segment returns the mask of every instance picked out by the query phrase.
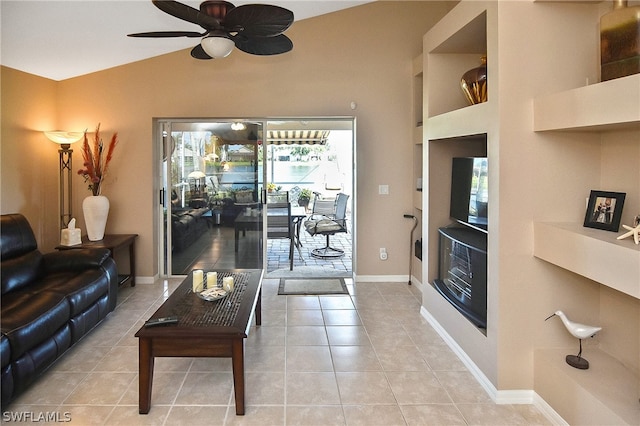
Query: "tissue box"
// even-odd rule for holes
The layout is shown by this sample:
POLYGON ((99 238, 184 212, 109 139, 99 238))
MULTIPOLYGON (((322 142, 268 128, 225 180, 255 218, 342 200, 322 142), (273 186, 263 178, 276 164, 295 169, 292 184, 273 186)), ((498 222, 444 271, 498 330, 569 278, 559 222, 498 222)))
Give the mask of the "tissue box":
POLYGON ((78 228, 74 229, 61 229, 61 245, 70 246, 81 244, 81 230, 78 228))

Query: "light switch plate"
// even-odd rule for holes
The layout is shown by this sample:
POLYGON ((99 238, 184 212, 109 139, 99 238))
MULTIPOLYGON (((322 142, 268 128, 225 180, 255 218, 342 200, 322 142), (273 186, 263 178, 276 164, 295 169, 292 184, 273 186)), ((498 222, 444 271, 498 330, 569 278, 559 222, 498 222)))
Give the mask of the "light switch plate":
POLYGON ((379 185, 379 195, 388 195, 389 193, 389 185, 379 185))

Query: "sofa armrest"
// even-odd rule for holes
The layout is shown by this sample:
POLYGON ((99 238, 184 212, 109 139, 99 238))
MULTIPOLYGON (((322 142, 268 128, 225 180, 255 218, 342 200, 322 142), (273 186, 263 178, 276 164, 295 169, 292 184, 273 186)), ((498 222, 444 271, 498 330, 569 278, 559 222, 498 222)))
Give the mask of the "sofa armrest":
POLYGON ((43 256, 43 264, 47 273, 65 271, 78 271, 90 268, 100 268, 110 256, 110 251, 107 249, 98 248, 94 249, 77 249, 65 250, 48 253, 43 256))

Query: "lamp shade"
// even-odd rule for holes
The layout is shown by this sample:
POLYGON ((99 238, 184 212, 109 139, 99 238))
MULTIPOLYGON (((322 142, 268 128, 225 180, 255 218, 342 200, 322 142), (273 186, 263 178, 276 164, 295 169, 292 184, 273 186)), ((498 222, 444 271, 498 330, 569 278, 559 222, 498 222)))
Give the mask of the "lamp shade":
POLYGON ((202 171, 198 170, 189 173, 188 178, 200 179, 206 177, 206 176, 202 171))
POLYGON ((58 144, 69 144, 74 143, 78 141, 83 137, 84 133, 82 132, 77 132, 55 131, 45 131, 44 133, 49 140, 58 144))
POLYGON ((211 57, 215 59, 227 57, 232 51, 235 46, 234 42, 226 36, 220 35, 215 35, 206 37, 201 41, 201 45, 204 51, 211 57))

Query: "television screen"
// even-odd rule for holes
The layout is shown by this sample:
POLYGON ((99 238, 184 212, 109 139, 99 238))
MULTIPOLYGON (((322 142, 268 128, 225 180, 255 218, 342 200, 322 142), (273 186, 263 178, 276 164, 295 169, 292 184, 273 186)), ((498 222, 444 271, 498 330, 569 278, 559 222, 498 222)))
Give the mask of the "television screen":
POLYGON ((450 207, 450 215, 454 220, 471 227, 487 232, 488 224, 488 161, 486 157, 455 157, 452 162, 451 202, 450 207))

